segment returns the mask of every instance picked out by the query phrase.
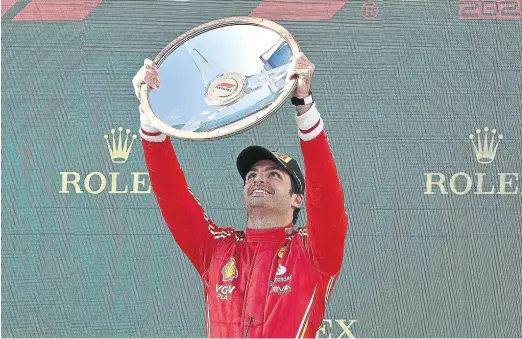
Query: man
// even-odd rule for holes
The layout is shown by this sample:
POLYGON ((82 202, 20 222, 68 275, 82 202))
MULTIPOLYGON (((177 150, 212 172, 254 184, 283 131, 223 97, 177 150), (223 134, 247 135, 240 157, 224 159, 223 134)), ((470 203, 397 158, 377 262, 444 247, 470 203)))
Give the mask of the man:
MULTIPOLYGON (((154 128, 141 112, 141 135, 151 183, 163 216, 176 241, 198 271, 203 281, 208 337, 314 337, 323 319, 326 304, 341 268, 348 220, 344 205, 343 191, 319 113, 313 103, 304 104, 309 99, 311 80, 315 67, 302 53, 293 59, 289 75, 298 79, 292 102, 297 106, 296 118, 306 172, 306 182, 296 161, 289 156, 256 146, 247 147, 237 158, 237 167, 244 182, 243 199, 248 218, 246 232, 217 227, 205 214, 197 199, 191 193, 169 138, 154 128), (305 189, 308 227, 293 228, 302 202, 305 189)), ((156 67, 150 60, 145 60, 145 64, 132 80, 138 97, 140 86, 146 82, 152 91, 161 86, 156 67)))

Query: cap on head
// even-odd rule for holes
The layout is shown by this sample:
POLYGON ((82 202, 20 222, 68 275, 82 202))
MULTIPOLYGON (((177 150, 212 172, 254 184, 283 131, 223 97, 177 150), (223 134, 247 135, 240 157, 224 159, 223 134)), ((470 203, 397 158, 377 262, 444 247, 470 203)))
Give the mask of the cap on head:
POLYGON ((251 169, 254 164, 261 160, 270 160, 274 161, 282 166, 297 184, 298 189, 298 193, 303 194, 305 189, 305 184, 303 175, 296 160, 284 154, 278 152, 270 151, 260 146, 251 146, 244 149, 239 155, 236 162, 238 170, 244 181, 247 174, 251 169))

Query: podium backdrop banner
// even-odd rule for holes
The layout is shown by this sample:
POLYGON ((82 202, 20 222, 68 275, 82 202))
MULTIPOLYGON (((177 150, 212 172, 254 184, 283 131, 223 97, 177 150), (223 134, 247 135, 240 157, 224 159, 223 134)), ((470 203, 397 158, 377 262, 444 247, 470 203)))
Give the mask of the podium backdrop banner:
MULTIPOLYGON (((343 184, 350 219, 343 268, 332 294, 318 337, 522 337, 522 16, 520 0, 460 1, 353 0, 347 1, 264 0, 234 1, 189 0, 185 1, 61 1, 2 1, 1 198, 2 337, 202 337, 206 334, 203 288, 198 274, 176 244, 162 218, 151 188, 140 139, 138 104, 130 81, 146 58, 152 58, 179 35, 205 22, 232 16, 252 16, 270 19, 283 25, 297 40, 301 49, 317 66, 311 88, 327 130, 343 184)), ((256 144, 294 156, 302 164, 293 106, 287 101, 279 111, 257 126, 241 134, 211 142, 172 140, 193 192, 216 223, 243 229, 247 221, 241 199, 242 183, 235 166, 235 158, 246 145, 256 144)), ((303 212, 296 226, 307 223, 303 212)))

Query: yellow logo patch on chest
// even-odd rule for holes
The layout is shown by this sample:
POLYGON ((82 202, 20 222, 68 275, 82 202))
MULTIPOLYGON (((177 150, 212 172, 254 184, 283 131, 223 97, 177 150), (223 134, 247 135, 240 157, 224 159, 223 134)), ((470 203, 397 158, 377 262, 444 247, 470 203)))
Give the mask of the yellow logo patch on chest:
POLYGON ((238 270, 236 264, 235 258, 231 258, 227 264, 225 265, 221 271, 222 275, 222 280, 223 282, 230 281, 238 277, 238 270))

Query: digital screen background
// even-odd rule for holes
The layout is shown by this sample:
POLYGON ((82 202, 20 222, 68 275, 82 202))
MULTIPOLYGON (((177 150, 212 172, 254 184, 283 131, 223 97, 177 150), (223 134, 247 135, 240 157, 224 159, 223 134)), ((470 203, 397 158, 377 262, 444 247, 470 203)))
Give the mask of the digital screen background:
MULTIPOLYGON (((66 6, 58 1, 2 1, 2 337, 203 337, 205 333, 205 309, 200 278, 169 233, 150 188, 139 133, 139 111, 131 80, 146 58, 153 58, 172 40, 196 26, 219 18, 253 15, 273 19, 290 31, 316 68, 311 89, 324 121, 343 185, 349 222, 343 268, 335 286, 318 337, 522 337, 522 17, 520 1, 408 1, 404 0, 360 1, 69 1, 66 6), (113 163, 104 135, 119 137, 118 127, 137 137, 124 163, 113 163), (493 161, 481 164, 473 144, 484 138, 485 126, 490 133, 495 129, 493 161)), ((212 142, 172 140, 190 186, 215 224, 243 229, 247 219, 241 203, 242 181, 235 167, 235 158, 246 145, 256 144, 294 156, 303 165, 292 105, 288 102, 263 123, 239 135, 212 142)), ((303 212, 296 226, 307 223, 303 212)))

